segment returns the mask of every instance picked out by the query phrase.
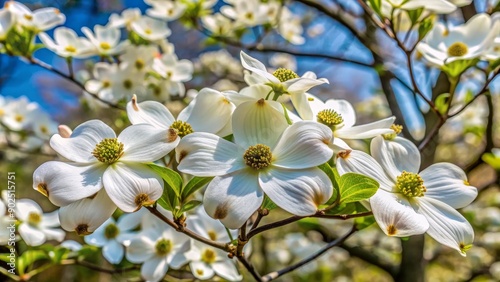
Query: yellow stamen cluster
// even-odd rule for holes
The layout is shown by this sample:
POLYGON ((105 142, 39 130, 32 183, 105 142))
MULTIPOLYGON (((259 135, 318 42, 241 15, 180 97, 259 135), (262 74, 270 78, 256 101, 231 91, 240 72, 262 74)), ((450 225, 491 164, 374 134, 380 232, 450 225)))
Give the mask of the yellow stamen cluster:
POLYGON ((385 134, 382 135, 385 140, 392 140, 396 138, 398 134, 400 134, 402 132, 403 128, 403 126, 395 124, 394 124, 389 128, 391 129, 395 132, 391 133, 385 134))
POLYGON ((208 230, 208 234, 209 238, 213 241, 216 241, 217 239, 217 233, 215 231, 211 230, 209 232, 208 230))
POLYGON ((119 233, 119 228, 114 224, 108 224, 105 229, 104 234, 107 239, 113 239, 117 237, 119 233))
POLYGON ((71 53, 74 53, 78 50, 73 46, 69 45, 67 46, 66 46, 64 50, 71 53))
POLYGON ((427 190, 423 184, 424 182, 422 178, 418 174, 404 171, 397 178, 396 186, 400 193, 410 198, 417 197, 422 197, 427 190))
POLYGON ((157 254, 161 256, 167 255, 172 249, 172 243, 170 240, 164 239, 160 239, 160 240, 156 242, 155 249, 157 254))
POLYGON ((273 72, 273 76, 274 76, 280 80, 282 82, 284 82, 292 79, 299 78, 299 77, 296 73, 291 70, 283 68, 278 68, 277 70, 273 72))
POLYGON ((456 42, 449 46, 449 47, 447 52, 449 56, 453 57, 457 57, 466 55, 468 52, 468 48, 466 44, 462 42, 456 42))
POLYGON ((31 225, 37 225, 41 222, 41 218, 42 219, 40 214, 35 212, 30 212, 28 215, 27 222, 31 225))
POLYGON ((243 156, 245 164, 257 170, 263 169, 267 167, 271 164, 272 159, 272 155, 271 150, 268 146, 261 144, 257 144, 257 145, 249 147, 245 152, 243 156))
POLYGON ((125 89, 130 90, 133 86, 133 82, 129 79, 127 79, 123 81, 123 85, 125 89))
POLYGON ((327 126, 333 129, 338 125, 342 124, 344 121, 342 117, 342 116, 332 109, 326 109, 319 112, 316 117, 318 122, 327 126))
POLYGON ((110 164, 114 163, 124 154, 123 147, 124 149, 123 143, 119 142, 116 138, 106 138, 98 144, 96 146, 92 152, 92 155, 98 160, 103 163, 110 164))
POLYGON ((106 42, 102 42, 101 44, 100 42, 100 46, 103 50, 107 50, 111 49, 111 45, 110 44, 106 42))
POLYGON ((175 129, 177 133, 178 136, 183 137, 194 132, 190 124, 186 122, 180 120, 176 120, 170 127, 171 129, 175 129))
POLYGON ((209 264, 213 263, 217 260, 216 259, 217 256, 215 251, 211 249, 205 249, 202 254, 201 260, 209 264))

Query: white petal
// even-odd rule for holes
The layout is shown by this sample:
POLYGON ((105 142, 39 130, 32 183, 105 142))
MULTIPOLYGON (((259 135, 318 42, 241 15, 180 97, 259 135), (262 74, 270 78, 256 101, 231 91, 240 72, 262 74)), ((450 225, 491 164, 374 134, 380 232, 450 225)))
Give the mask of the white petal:
POLYGON ((437 200, 431 198, 427 198, 418 199, 418 205, 420 208, 420 212, 426 217, 429 222, 430 226, 427 232, 430 236, 440 243, 455 249, 459 251, 464 257, 466 249, 464 249, 472 244, 474 239, 474 231, 471 225, 462 215, 451 207, 437 200))
POLYGON ((206 211, 212 218, 219 219, 227 227, 231 229, 236 229, 241 227, 260 206, 263 200, 263 193, 258 182, 258 174, 248 169, 223 176, 218 176, 213 179, 208 186, 205 192, 203 202, 206 211))
POLYGON ((34 201, 30 199, 20 199, 18 200, 17 200, 15 208, 16 212, 16 216, 19 220, 23 221, 27 221, 28 220, 31 213, 40 215, 41 217, 43 214, 43 212, 40 206, 34 201))
POLYGON ((304 216, 314 214, 317 210, 319 205, 323 204, 331 197, 333 189, 331 181, 324 172, 317 168, 313 168, 301 170, 290 170, 271 167, 270 169, 259 173, 259 182, 266 195, 281 208, 295 215, 304 216))
POLYGON ((220 262, 216 262, 212 264, 212 267, 216 274, 221 277, 229 281, 240 281, 244 278, 238 273, 238 271, 235 265, 231 260, 227 259, 225 260, 220 262))
POLYGON ((241 51, 240 54, 241 62, 243 67, 251 71, 256 74, 269 80, 269 81, 277 84, 280 83, 278 79, 271 74, 267 72, 266 67, 261 62, 254 58, 241 51))
POLYGON ((401 137, 397 137, 393 140, 385 140, 381 135, 373 139, 370 147, 372 156, 376 159, 388 174, 389 178, 395 179, 404 171, 414 173, 418 173, 420 165, 420 153, 417 147, 410 141, 401 137))
POLYGON ((465 207, 471 203, 476 198, 478 193, 477 188, 466 184, 467 177, 464 171, 456 165, 449 163, 436 163, 427 168, 419 174, 424 181, 424 185, 426 188, 425 197, 429 197, 445 203, 456 209, 465 207))
MULTIPOLYGON (((328 80, 324 79, 313 79, 301 77, 302 78, 299 78, 287 81, 283 84, 288 85, 289 85, 287 88, 288 92, 293 96, 294 95, 302 94, 304 93, 313 87, 319 85, 326 83, 328 83, 328 80)), ((294 105, 297 109, 297 105, 294 104, 294 105)))
POLYGON ((143 216, 147 213, 147 209, 140 209, 140 210, 133 213, 124 214, 119 218, 117 222, 117 226, 123 231, 127 231, 135 229, 140 223, 142 219, 143 216))
POLYGON ((18 231, 22 238, 28 246, 38 246, 43 244, 46 240, 45 234, 40 230, 26 223, 21 223, 18 228, 18 231))
POLYGON ((43 193, 48 193, 48 197, 51 202, 58 206, 64 206, 81 199, 92 196, 96 193, 103 187, 102 182, 102 176, 106 168, 104 165, 99 164, 87 166, 80 165, 55 161, 51 161, 43 164, 34 171, 33 178, 33 188, 43 193))
POLYGON ((291 95, 291 100, 293 105, 297 112, 303 119, 307 120, 311 120, 316 117, 313 116, 313 111, 311 107, 311 105, 308 99, 311 97, 306 96, 306 93, 297 93, 291 95))
POLYGON ((42 230, 42 231, 45 235, 47 240, 54 240, 58 242, 60 242, 64 240, 66 233, 66 232, 61 229, 49 228, 45 229, 42 230))
POLYGON ((393 133, 394 131, 389 127, 394 123, 395 117, 391 117, 363 125, 353 126, 349 128, 343 127, 335 131, 335 136, 346 139, 361 139, 372 138, 378 135, 385 134, 393 133))
POLYGON ((330 99, 325 102, 325 104, 324 108, 327 109, 331 109, 342 116, 343 120, 344 128, 351 128, 356 122, 356 116, 355 111, 351 103, 345 100, 340 100, 330 99))
POLYGON ((104 174, 103 179, 104 187, 110 198, 120 209, 126 212, 133 212, 141 208, 140 203, 136 203, 136 196, 147 196, 147 201, 141 204, 150 204, 161 197, 163 190, 163 180, 155 174, 145 165, 128 163, 116 163, 108 168, 104 174))
POLYGON ((162 104, 158 102, 154 101, 148 101, 137 103, 135 99, 127 103, 127 114, 129 119, 132 124, 139 124, 144 123, 149 124, 161 129, 167 129, 171 126, 175 119, 168 109, 162 104))
POLYGON ((68 231, 74 231, 80 225, 87 225, 87 232, 93 232, 107 220, 108 220, 116 209, 116 205, 112 202, 104 189, 103 189, 93 198, 85 198, 70 204, 59 209, 59 218, 62 228, 68 231))
POLYGON ((114 132, 110 127, 99 120, 92 120, 81 124, 75 128, 70 138, 64 138, 57 134, 53 135, 50 141, 50 145, 55 151, 66 159, 80 163, 92 163, 97 162, 96 158, 92 155, 92 151, 95 149, 96 145, 106 138, 115 138, 116 136, 114 132))
POLYGON ((339 157, 337 160, 337 168, 340 175, 351 172, 362 174, 370 177, 374 179, 379 183, 381 188, 387 191, 392 191, 395 187, 395 179, 390 179, 384 171, 384 170, 376 160, 369 155, 361 151, 353 150, 345 158, 339 157))
POLYGON ((42 219, 41 223, 40 221, 40 226, 47 227, 56 227, 60 226, 58 211, 59 210, 55 210, 53 211, 48 213, 44 213, 42 219))
POLYGON ((123 258, 124 254, 124 247, 119 243, 115 240, 111 240, 103 247, 102 252, 106 260, 112 264, 117 264, 121 262, 123 258))
POLYGON ((88 244, 99 247, 103 247, 104 246, 113 239, 109 239, 106 235, 106 230, 108 226, 112 225, 116 225, 116 224, 115 220, 111 217, 109 217, 105 222, 105 223, 98 227, 93 233, 89 235, 84 237, 85 242, 88 244))
POLYGON ((163 257, 153 256, 152 258, 144 262, 144 263, 141 268, 141 273, 142 277, 148 281, 159 281, 163 279, 165 275, 168 270, 168 265, 166 261, 165 257, 163 257))
POLYGON ((213 269, 206 263, 202 261, 194 261, 190 263, 190 268, 192 272, 195 277, 201 280, 205 280, 209 279, 213 277, 215 273, 213 269))
POLYGON ((429 223, 423 215, 417 213, 406 199, 399 194, 387 192, 381 189, 379 189, 375 195, 371 197, 369 201, 375 218, 379 226, 386 235, 390 236, 403 237, 421 234, 425 233, 429 227, 429 223))
POLYGON ((245 102, 236 108, 232 118, 234 142, 244 148, 258 144, 266 145, 272 148, 275 146, 281 134, 288 126, 281 104, 274 101, 261 100, 257 101, 251 101, 245 102))
POLYGON ((155 241, 154 241, 143 233, 140 233, 137 237, 132 240, 127 248, 126 257, 130 262, 135 263, 141 263, 152 258, 155 254, 155 241))
POLYGON ((176 150, 176 158, 179 163, 178 169, 183 172, 198 176, 216 176, 225 174, 242 169, 246 166, 243 160, 243 150, 235 144, 213 134, 201 132, 195 132, 184 137, 179 144, 176 150))
POLYGON ((192 104, 192 109, 190 109, 190 113, 188 116, 184 115, 186 108, 180 113, 178 119, 186 122, 190 124, 195 132, 203 132, 216 133, 224 127, 231 118, 231 115, 235 108, 235 107, 221 92, 208 88, 204 88, 199 93, 194 100, 190 103, 189 108, 192 104))
POLYGON ((324 125, 309 121, 301 121, 295 123, 286 129, 272 153, 273 155, 273 165, 283 168, 300 169, 314 167, 322 164, 326 162, 333 156, 333 152, 328 145, 333 143, 333 137, 331 129, 324 125))
POLYGON ((118 141, 123 143, 124 147, 124 153, 120 160, 121 161, 143 162, 143 163, 155 161, 163 157, 173 150, 176 147, 180 140, 178 136, 171 135, 171 130, 158 129, 153 126, 146 124, 138 124, 127 127, 125 130, 124 129, 118 137, 118 141))

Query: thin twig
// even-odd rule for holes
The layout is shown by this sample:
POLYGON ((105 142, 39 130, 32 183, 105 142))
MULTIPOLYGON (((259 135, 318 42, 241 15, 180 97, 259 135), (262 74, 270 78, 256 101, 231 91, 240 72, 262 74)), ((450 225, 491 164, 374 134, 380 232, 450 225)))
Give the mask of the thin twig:
POLYGON ((256 281, 261 282, 263 281, 260 275, 249 261, 243 256, 238 256, 237 258, 250 273, 256 281))
POLYGON ((269 273, 263 276, 261 281, 266 282, 273 280, 298 268, 314 260, 320 256, 333 247, 340 245, 342 243, 349 237, 357 231, 355 224, 350 231, 345 235, 330 242, 325 246, 321 249, 312 255, 303 260, 302 260, 295 264, 287 267, 283 269, 269 273))

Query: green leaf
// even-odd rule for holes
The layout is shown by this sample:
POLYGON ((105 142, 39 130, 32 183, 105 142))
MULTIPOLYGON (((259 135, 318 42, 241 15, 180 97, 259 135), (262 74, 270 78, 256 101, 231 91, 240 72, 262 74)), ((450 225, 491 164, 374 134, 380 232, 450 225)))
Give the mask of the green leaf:
POLYGON ((419 37, 419 41, 421 41, 433 27, 433 19, 432 17, 428 17, 420 23, 418 30, 419 37))
POLYGON ((448 109, 448 100, 450 96, 450 94, 448 93, 442 93, 437 96, 435 101, 435 105, 438 110, 441 114, 446 114, 446 113, 448 109))
POLYGON ((413 25, 417 23, 420 18, 421 15, 424 10, 423 8, 419 8, 419 9, 412 10, 408 10, 407 12, 410 19, 413 25))
POLYGON ((182 206, 182 212, 186 212, 195 208, 201 204, 203 202, 196 200, 192 200, 182 206))
POLYGON ((477 59, 463 60, 459 60, 446 64, 442 67, 442 70, 448 74, 448 76, 452 78, 452 79, 456 79, 464 72, 469 68, 475 65, 479 62, 479 59, 475 58, 477 59))
POLYGON ((332 197, 324 204, 327 205, 332 205, 337 199, 338 198, 339 184, 340 177, 336 168, 332 168, 328 163, 326 163, 319 166, 317 167, 319 168, 328 176, 332 183, 334 190, 332 194, 332 197))
POLYGON ((264 197, 264 198, 262 206, 262 209, 266 209, 270 211, 278 207, 277 206, 266 194, 264 197))
POLYGON ((378 182, 371 178, 360 174, 352 173, 346 173, 340 177, 340 203, 347 203, 356 202, 367 199, 374 195, 379 187, 378 182))
POLYGON ((482 160, 486 163, 493 167, 495 170, 499 170, 500 172, 500 158, 495 155, 492 153, 486 153, 482 155, 482 160))
POLYGON ((214 177, 193 177, 186 185, 182 190, 181 195, 181 200, 183 201, 187 199, 187 198, 198 190, 200 189, 210 182, 213 178, 214 177))
POLYGON ((164 188, 162 196, 158 199, 157 203, 164 208, 170 211, 174 212, 178 209, 179 201, 178 195, 176 195, 173 189, 169 189, 167 183, 165 183, 165 188, 164 188))
POLYGON ((32 265, 37 261, 45 259, 50 259, 48 255, 48 254, 41 250, 27 250, 19 257, 18 258, 17 263, 17 267, 20 275, 24 274, 27 267, 32 265))
MULTIPOLYGON (((168 187, 169 187, 175 192, 176 196, 180 196, 180 193, 183 182, 182 177, 176 172, 166 167, 159 166, 155 164, 149 164, 147 165, 164 180, 168 187)), ((165 187, 166 191, 167 187, 165 187)))
POLYGON ((381 12, 381 4, 382 6, 381 1, 383 0, 370 0, 368 1, 370 6, 371 6, 375 13, 377 13, 380 17, 382 13, 381 12))
POLYGON ((370 226, 376 222, 374 216, 367 216, 363 217, 359 217, 355 219, 356 228, 359 230, 365 229, 366 228, 370 226))

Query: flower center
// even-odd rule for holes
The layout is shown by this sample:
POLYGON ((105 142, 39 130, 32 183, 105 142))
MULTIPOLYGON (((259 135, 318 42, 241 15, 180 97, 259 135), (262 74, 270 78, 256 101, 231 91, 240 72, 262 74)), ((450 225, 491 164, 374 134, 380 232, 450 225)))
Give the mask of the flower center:
POLYGON ((468 48, 466 44, 462 42, 456 42, 449 46, 448 51, 448 55, 454 57, 464 56, 464 55, 468 53, 468 48))
POLYGON ((189 134, 194 132, 190 124, 186 122, 179 120, 177 120, 169 127, 177 131, 177 135, 181 137, 181 138, 189 134))
POLYGON ((259 170, 268 167, 271 163, 272 159, 272 155, 271 150, 268 146, 261 144, 257 144, 257 145, 249 147, 245 152, 243 156, 246 165, 250 166, 256 170, 259 170))
POLYGON ((144 32, 149 35, 152 34, 152 30, 148 28, 149 29, 145 29, 144 32))
POLYGON ((209 232, 208 230, 208 234, 209 238, 213 241, 216 241, 217 239, 217 233, 215 231, 211 230, 209 232))
POLYGON ((159 239, 161 240, 157 241, 155 248, 156 249, 156 253, 161 256, 167 255, 171 250, 172 248, 172 242, 169 240, 163 239, 159 239))
POLYGON ((216 260, 216 253, 214 250, 210 249, 205 249, 202 254, 201 259, 202 261, 207 263, 210 264, 215 262, 216 260))
POLYGON ((131 80, 129 79, 127 79, 123 81, 123 84, 124 88, 130 90, 132 88, 133 84, 131 80))
POLYGON ((123 143, 119 142, 116 138, 106 138, 96 145, 96 146, 92 152, 92 155, 98 160, 103 163, 110 164, 115 163, 123 154, 123 143))
POLYGON ((143 60, 139 59, 135 61, 135 67, 140 70, 140 69, 144 68, 145 64, 143 60))
POLYGON ((277 70, 273 72, 273 76, 274 76, 280 80, 282 82, 284 82, 292 79, 299 78, 299 77, 296 73, 291 70, 283 68, 278 68, 277 70))
POLYGON ((69 45, 65 47, 65 51, 72 53, 76 52, 76 48, 73 46, 69 45))
POLYGON ((27 222, 31 225, 35 226, 38 225, 41 221, 41 215, 38 213, 34 212, 30 212, 28 215, 28 217, 27 222))
POLYGON ((327 109, 320 111, 317 115, 317 122, 318 122, 327 126, 333 129, 338 125, 340 125, 344 121, 342 117, 342 116, 332 109, 327 109))
POLYGON ((109 50, 111 48, 110 44, 106 42, 102 42, 101 44, 100 42, 100 47, 104 50, 109 50))
POLYGON ((411 198, 416 197, 422 197, 427 190, 423 184, 424 182, 422 178, 417 174, 404 171, 397 178, 396 186, 401 193, 407 197, 411 198))
POLYGON ((107 225, 105 229, 104 234, 107 239, 113 239, 117 237, 120 231, 118 227, 116 225, 112 223, 112 224, 107 225))
POLYGON ((395 132, 391 133, 385 134, 382 135, 385 140, 392 140, 396 138, 398 134, 400 134, 402 132, 403 128, 403 126, 394 124, 389 128, 391 129, 395 132))
POLYGON ((24 116, 23 116, 19 114, 18 114, 16 115, 15 116, 15 120, 18 122, 22 122, 24 120, 24 116))
POLYGON ((107 88, 111 86, 111 82, 107 80, 103 80, 105 81, 102 81, 102 86, 103 88, 107 88))

